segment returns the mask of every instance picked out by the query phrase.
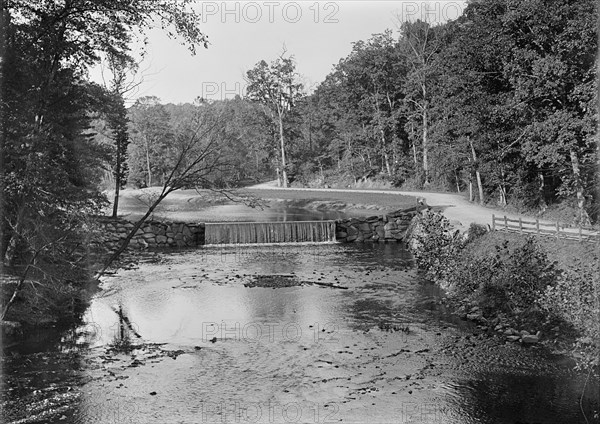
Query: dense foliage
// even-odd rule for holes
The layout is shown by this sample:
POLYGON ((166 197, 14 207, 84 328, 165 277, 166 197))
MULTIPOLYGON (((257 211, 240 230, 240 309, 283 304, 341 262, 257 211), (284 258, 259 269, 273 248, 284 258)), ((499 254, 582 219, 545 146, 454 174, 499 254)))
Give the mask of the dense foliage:
POLYGON ((227 163, 228 173, 218 178, 217 187, 235 187, 256 182, 270 177, 277 161, 277 148, 266 148, 278 145, 273 133, 269 132, 272 127, 268 117, 264 115, 259 106, 245 101, 238 97, 226 101, 208 102, 200 99, 194 104, 161 104, 157 97, 144 97, 137 100, 135 104, 128 109, 129 131, 131 138, 127 158, 127 167, 130 171, 129 186, 138 188, 156 186, 162 186, 177 163, 177 146, 175 140, 182 127, 195 119, 199 115, 218 117, 220 131, 219 156, 222 161, 227 163))
POLYGON ((585 223, 598 216, 598 147, 597 2, 585 0, 536 0, 518 1, 490 0, 469 2, 463 14, 456 20, 434 26, 422 21, 399 23, 398 36, 389 30, 355 43, 350 54, 339 62, 316 90, 298 104, 295 128, 287 139, 288 167, 304 185, 352 185, 368 179, 376 179, 407 188, 433 187, 458 191, 469 190, 473 199, 543 212, 550 204, 569 202, 578 213, 572 219, 585 223))
MULTIPOLYGON (((0 250, 4 271, 18 276, 14 295, 3 298, 2 319, 13 301, 28 302, 27 293, 36 294, 47 303, 53 303, 59 311, 62 304, 73 300, 71 285, 77 290, 88 273, 85 252, 90 231, 87 217, 99 212, 106 202, 99 185, 107 165, 114 163, 114 155, 123 154, 124 141, 116 149, 99 142, 89 131, 93 117, 104 114, 117 138, 123 141, 125 125, 123 101, 88 80, 88 67, 98 63, 103 56, 109 56, 121 63, 131 62, 130 43, 135 35, 157 24, 177 35, 193 49, 206 43, 206 37, 197 28, 197 15, 187 9, 188 1, 102 0, 1 0, 0 5, 0 79, 2 83, 0 97, 0 149, 1 155, 0 250), (106 116, 107 104, 114 105, 118 113, 106 116), (19 293, 24 284, 32 291, 19 293)), ((125 174, 122 168, 118 173, 124 178, 125 174)))

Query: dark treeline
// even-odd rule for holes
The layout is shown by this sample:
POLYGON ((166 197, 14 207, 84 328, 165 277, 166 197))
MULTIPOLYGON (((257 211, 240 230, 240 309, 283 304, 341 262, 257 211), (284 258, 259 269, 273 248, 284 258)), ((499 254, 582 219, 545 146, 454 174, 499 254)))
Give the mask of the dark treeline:
POLYGON ((206 37, 197 28, 198 16, 189 10, 186 1, 157 0, 150 2, 143 0, 0 0, 0 180, 1 190, 0 207, 1 303, 0 320, 13 319, 31 323, 50 322, 62 319, 70 320, 80 313, 85 302, 82 289, 90 274, 89 248, 93 225, 90 216, 100 213, 107 204, 100 182, 107 166, 124 177, 125 173, 116 164, 116 158, 124 154, 127 143, 127 117, 118 83, 105 87, 92 83, 88 75, 89 68, 105 60, 112 63, 116 82, 122 70, 131 68, 135 63, 129 46, 136 37, 143 41, 146 29, 159 25, 190 47, 193 54, 195 47, 205 45, 206 37), (108 144, 93 135, 92 126, 95 119, 105 119, 114 143, 108 144))

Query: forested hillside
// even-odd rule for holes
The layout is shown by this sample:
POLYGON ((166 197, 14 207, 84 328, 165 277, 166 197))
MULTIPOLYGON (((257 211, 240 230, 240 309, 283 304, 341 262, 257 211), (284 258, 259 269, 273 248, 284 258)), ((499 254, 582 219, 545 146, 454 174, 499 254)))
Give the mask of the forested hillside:
POLYGON ((280 184, 345 187, 363 184, 468 192, 471 200, 543 213, 551 205, 561 204, 571 210, 570 219, 585 223, 598 218, 598 81, 597 77, 598 11, 594 1, 530 0, 522 2, 490 1, 471 1, 458 19, 438 26, 421 21, 399 22, 396 30, 387 30, 354 43, 351 53, 340 61, 310 95, 303 94, 292 56, 281 55, 269 64, 263 60, 247 72, 248 92, 246 98, 211 102, 212 107, 219 103, 231 113, 231 131, 235 131, 241 142, 231 150, 250 165, 241 179, 278 177, 280 184))
POLYGON ((140 187, 161 183, 167 165, 164 153, 169 144, 169 134, 158 134, 170 126, 159 123, 174 120, 185 108, 202 107, 218 110, 227 115, 227 130, 232 137, 221 153, 237 164, 234 180, 223 183, 231 185, 277 177, 282 185, 350 187, 364 185, 467 192, 473 201, 541 213, 551 206, 560 205, 569 212, 564 217, 574 223, 598 220, 598 148, 597 9, 594 1, 530 0, 525 2, 471 1, 458 19, 438 26, 419 21, 398 23, 398 27, 355 42, 350 54, 340 60, 311 94, 305 94, 292 55, 282 55, 269 63, 263 60, 247 72, 247 96, 217 101, 201 101, 193 105, 160 105, 159 99, 141 98, 129 111, 132 144, 129 151, 130 184, 140 187))
POLYGON ((549 204, 565 201, 581 209, 581 220, 598 217, 598 81, 597 77, 598 19, 596 1, 534 0, 520 2, 490 1, 470 2, 460 18, 443 25, 432 26, 422 21, 402 23, 398 33, 387 31, 355 43, 352 52, 340 61, 312 95, 304 98, 298 113, 299 129, 292 149, 299 178, 305 184, 352 184, 368 177, 390 181, 395 186, 461 191, 471 189, 476 200, 543 211, 549 204))

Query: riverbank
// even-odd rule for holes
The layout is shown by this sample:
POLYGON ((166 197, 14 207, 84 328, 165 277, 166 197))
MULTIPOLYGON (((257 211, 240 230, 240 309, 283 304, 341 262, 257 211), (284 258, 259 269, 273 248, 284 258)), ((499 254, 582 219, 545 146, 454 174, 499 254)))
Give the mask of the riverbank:
POLYGON ((527 237, 516 233, 488 232, 484 226, 472 226, 467 239, 455 233, 448 220, 439 214, 428 213, 422 217, 410 245, 419 267, 427 278, 443 287, 448 295, 447 301, 462 318, 475 322, 481 330, 491 334, 501 334, 507 341, 528 344, 542 343, 556 353, 567 353, 577 359, 579 368, 594 373, 598 378, 600 350, 600 262, 597 249, 590 249, 590 244, 574 241, 527 237))

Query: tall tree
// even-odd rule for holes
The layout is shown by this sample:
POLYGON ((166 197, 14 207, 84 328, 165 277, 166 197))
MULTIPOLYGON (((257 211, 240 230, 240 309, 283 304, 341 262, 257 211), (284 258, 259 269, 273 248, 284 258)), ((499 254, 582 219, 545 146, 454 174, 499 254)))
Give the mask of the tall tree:
POLYGON ((597 2, 557 0, 532 0, 522 3, 517 3, 508 8, 504 17, 504 26, 510 49, 504 69, 505 74, 513 86, 511 106, 519 110, 528 133, 523 137, 522 149, 524 156, 540 168, 550 168, 560 174, 562 182, 558 188, 559 194, 569 197, 574 195, 579 212, 578 221, 584 223, 590 221, 587 212, 595 185, 595 150, 597 146, 597 110, 595 106, 597 99, 597 57, 598 39, 597 35, 598 9, 597 2))
POLYGON ((167 152, 171 145, 172 138, 171 115, 157 97, 147 96, 138 99, 129 111, 129 115, 132 139, 132 144, 130 148, 129 165, 133 179, 138 181, 138 185, 148 187, 158 184, 162 184, 165 174, 169 168, 167 152))
POLYGON ((367 130, 376 143, 373 147, 375 156, 381 156, 382 172, 387 173, 389 177, 393 177, 393 164, 397 159, 398 153, 397 144, 398 136, 396 132, 400 116, 406 81, 406 64, 390 30, 380 34, 375 34, 366 42, 355 43, 351 54, 336 67, 345 77, 345 88, 349 96, 350 103, 357 106, 356 112, 362 123, 363 130, 367 130))
POLYGON ((401 24, 400 29, 401 34, 400 45, 409 64, 410 70, 408 77, 406 97, 407 109, 413 111, 410 115, 416 115, 420 117, 421 135, 422 166, 425 186, 430 185, 429 140, 431 97, 431 92, 438 70, 437 55, 441 49, 440 33, 443 27, 433 27, 427 22, 418 20, 414 22, 407 21, 401 24))
POLYGON ((281 164, 281 176, 278 174, 279 186, 288 187, 288 159, 286 155, 286 143, 284 135, 284 122, 301 96, 303 86, 298 80, 293 57, 285 57, 285 52, 270 64, 263 60, 256 64, 254 68, 247 72, 247 97, 264 105, 270 115, 277 125, 278 129, 281 164))

